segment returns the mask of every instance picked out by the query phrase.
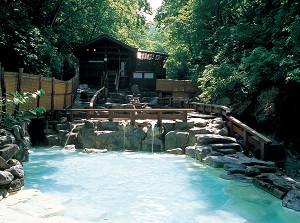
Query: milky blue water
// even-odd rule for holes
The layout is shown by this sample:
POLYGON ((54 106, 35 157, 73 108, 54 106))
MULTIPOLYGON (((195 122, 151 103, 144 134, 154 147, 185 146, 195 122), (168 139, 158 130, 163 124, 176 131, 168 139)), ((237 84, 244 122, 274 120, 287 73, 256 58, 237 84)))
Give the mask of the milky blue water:
POLYGON ((85 154, 78 151, 69 151, 61 149, 45 148, 37 148, 32 150, 29 162, 24 163, 26 174, 25 189, 37 189, 59 200, 65 208, 65 217, 81 222, 152 223, 192 223, 196 222, 203 223, 282 223, 299 222, 300 213, 282 207, 280 200, 256 187, 251 184, 233 182, 224 180, 218 177, 224 170, 213 168, 202 164, 198 161, 189 157, 164 154, 139 153, 112 152, 101 154, 85 154))

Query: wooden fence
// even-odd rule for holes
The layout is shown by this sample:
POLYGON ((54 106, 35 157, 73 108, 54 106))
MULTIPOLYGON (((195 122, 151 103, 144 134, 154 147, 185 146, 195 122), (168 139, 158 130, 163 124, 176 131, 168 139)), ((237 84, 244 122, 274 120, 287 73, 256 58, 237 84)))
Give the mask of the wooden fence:
POLYGON ((172 104, 178 106, 178 105, 183 107, 189 100, 191 96, 192 96, 199 91, 198 86, 199 85, 195 84, 190 80, 184 80, 164 79, 157 79, 156 82, 156 91, 166 95, 162 97, 162 99, 170 97, 172 97, 172 104))
POLYGON ((76 118, 82 118, 87 119, 94 118, 99 119, 103 118, 108 120, 113 121, 113 119, 126 119, 130 120, 130 125, 136 125, 135 121, 138 119, 146 120, 145 119, 157 119, 157 126, 162 126, 162 120, 173 120, 178 119, 187 122, 187 113, 195 110, 191 109, 180 108, 172 109, 148 109, 142 108, 144 109, 63 109, 55 111, 57 119, 62 116, 68 117, 69 121, 73 121, 76 118))
POLYGON ((201 113, 221 115, 226 122, 229 130, 229 135, 233 137, 236 133, 241 136, 243 140, 243 147, 245 155, 249 156, 249 150, 250 144, 256 148, 260 150, 260 159, 265 160, 268 158, 268 150, 273 141, 264 136, 238 120, 232 116, 231 116, 229 107, 224 106, 194 102, 190 102, 189 104, 191 108, 193 108, 197 111, 201 113))
POLYGON ((36 90, 43 89, 45 90, 45 95, 41 97, 37 97, 36 99, 31 99, 31 103, 19 106, 19 110, 25 110, 34 109, 37 107, 44 107, 48 111, 53 111, 56 109, 62 109, 70 107, 72 105, 74 96, 77 90, 79 84, 78 73, 78 69, 76 69, 75 76, 70 80, 66 81, 58 80, 54 78, 50 77, 45 77, 41 75, 36 75, 25 73, 23 72, 23 68, 19 68, 19 72, 4 72, 4 67, 1 67, 1 62, 0 65, 1 91, 1 95, 12 92, 17 92, 21 93, 26 92, 35 92, 36 90))

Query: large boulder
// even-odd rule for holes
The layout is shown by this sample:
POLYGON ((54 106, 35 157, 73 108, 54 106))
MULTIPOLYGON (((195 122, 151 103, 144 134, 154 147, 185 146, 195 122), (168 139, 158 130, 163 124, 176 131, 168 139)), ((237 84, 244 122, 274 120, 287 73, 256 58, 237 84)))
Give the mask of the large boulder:
POLYGON ((71 221, 66 218, 63 219, 64 209, 62 205, 52 197, 47 196, 36 190, 31 189, 29 190, 22 190, 15 194, 7 197, 0 202, 1 218, 1 222, 36 222, 51 223, 49 222, 64 223, 74 222, 76 221, 71 221))
POLYGON ((109 151, 106 149, 100 149, 90 148, 86 148, 81 152, 91 154, 106 153, 109 151))
POLYGON ((52 146, 60 146, 61 142, 60 144, 60 139, 58 135, 56 134, 52 134, 50 135, 46 135, 46 141, 47 145, 51 147, 52 146))
POLYGON ((174 130, 175 128, 175 121, 171 120, 162 120, 162 125, 165 129, 166 134, 167 133, 174 130))
POLYGON ((70 132, 66 134, 65 134, 62 139, 61 141, 62 146, 69 145, 76 145, 77 147, 81 147, 81 143, 80 145, 78 138, 78 133, 70 132))
POLYGON ((123 127, 128 125, 128 123, 124 122, 126 121, 120 123, 107 120, 103 120, 105 121, 100 121, 96 123, 97 132, 98 131, 103 131, 107 130, 111 131, 115 131, 120 130, 125 128, 123 127))
POLYGON ((142 149, 143 151, 147 151, 152 152, 152 148, 153 150, 153 152, 160 152, 164 151, 164 147, 162 142, 163 141, 157 138, 152 139, 146 138, 142 143, 142 149))
POLYGON ((20 178, 24 178, 25 175, 24 170, 22 165, 15 165, 17 166, 13 166, 8 169, 4 170, 9 172, 15 177, 20 178))
POLYGON ((25 182, 24 178, 16 178, 12 181, 11 182, 8 187, 7 190, 10 194, 13 193, 17 192, 21 190, 25 183, 25 182))
POLYGON ((185 148, 185 154, 193 158, 195 158, 196 150, 195 146, 189 146, 185 148))
POLYGON ((300 190, 298 189, 299 190, 294 189, 294 190, 289 191, 285 197, 284 197, 282 202, 282 206, 292 209, 296 211, 300 211, 300 190))
POLYGON ((96 146, 95 131, 97 128, 97 123, 98 121, 91 120, 87 120, 84 122, 84 126, 80 129, 78 137, 79 137, 79 141, 82 145, 83 148, 95 148, 96 146))
POLYGON ((13 144, 7 144, 3 146, 0 149, 0 155, 3 159, 8 160, 15 156, 20 150, 18 146, 19 145, 13 144))
POLYGON ((10 172, 6 171, 0 171, 0 186, 7 185, 11 183, 14 179, 13 173, 12 175, 10 172))
POLYGON ((195 154, 195 158, 200 161, 203 161, 203 159, 211 154, 212 150, 210 146, 196 146, 195 149, 196 147, 195 154))
POLYGON ((189 133, 187 132, 180 132, 182 131, 176 133, 176 143, 177 147, 184 148, 186 146, 187 146, 189 139, 189 133))
POLYGON ((203 145, 213 144, 226 143, 237 143, 237 140, 235 138, 231 137, 223 136, 216 134, 196 134, 193 142, 191 142, 192 144, 203 145))
POLYGON ((130 144, 131 150, 140 150, 142 146, 142 142, 146 137, 146 133, 140 128, 136 128, 131 126, 130 130, 129 131, 130 144))
POLYGON ((231 163, 230 164, 238 163, 238 159, 232 157, 224 156, 209 156, 205 158, 204 157, 203 162, 206 164, 215 168, 223 168, 225 164, 231 163))
POLYGON ((179 147, 182 148, 186 147, 189 141, 189 134, 188 132, 176 131, 170 131, 172 132, 168 132, 165 136, 165 146, 166 150, 175 148, 179 147))
POLYGON ((296 182, 296 181, 284 175, 271 173, 264 173, 253 178, 253 184, 258 187, 266 191, 276 197, 280 199, 283 199, 289 191, 293 189, 296 182))
POLYGON ((178 132, 174 131, 172 131, 168 132, 165 136, 165 146, 166 150, 170 149, 175 148, 177 147, 176 138, 176 133, 178 132))
POLYGON ((148 126, 147 129, 147 138, 151 138, 154 137, 160 139, 162 139, 165 134, 165 129, 163 127, 159 127, 155 125, 156 126, 151 127, 153 126, 148 126))
POLYGON ((85 148, 109 149, 108 150, 112 151, 113 150, 120 150, 125 149, 125 142, 124 135, 122 132, 114 131, 96 131, 95 134, 95 146, 90 146, 85 148))
POLYGON ((0 129, 0 146, 2 146, 8 144, 15 144, 16 142, 16 140, 13 134, 8 131, 4 129, 0 129))
POLYGON ((10 166, 5 159, 3 159, 0 155, 0 170, 4 170, 10 168, 10 166))
POLYGON ((183 153, 183 149, 179 148, 173 148, 175 149, 170 149, 165 152, 167 153, 177 155, 182 155, 183 153))
POLYGON ((184 122, 181 120, 176 120, 175 125, 175 129, 178 130, 187 130, 193 127, 194 123, 191 121, 184 122))

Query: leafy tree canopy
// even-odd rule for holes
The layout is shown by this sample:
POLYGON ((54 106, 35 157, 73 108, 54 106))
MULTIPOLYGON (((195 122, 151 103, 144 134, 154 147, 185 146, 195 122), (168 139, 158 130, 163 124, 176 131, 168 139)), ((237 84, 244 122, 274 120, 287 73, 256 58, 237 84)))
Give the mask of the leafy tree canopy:
MULTIPOLYGON (((299 102, 300 68, 300 5, 299 0, 163 0, 161 6, 158 10, 153 23, 148 23, 145 18, 144 13, 153 13, 148 0, 0 0, 0 60, 7 69, 15 69, 22 66, 29 72, 65 79, 72 77, 76 60, 70 50, 81 43, 86 42, 102 34, 107 34, 135 47, 155 51, 168 53, 169 57, 166 64, 168 78, 183 79, 191 79, 198 83, 200 92, 198 97, 201 102, 222 104, 228 106, 238 104, 244 101, 251 101, 248 107, 255 107, 255 101, 259 100, 261 92, 272 87, 276 88, 275 113, 276 118, 273 123, 279 129, 285 129, 289 120, 291 116, 288 112, 296 115, 300 108, 299 102)), ((269 103, 266 108, 273 108, 269 103)))
POLYGON ((1 5, 0 12, 0 60, 6 68, 12 70, 20 67, 24 67, 26 71, 47 76, 53 76, 57 78, 68 79, 72 77, 76 61, 70 50, 74 47, 83 42, 88 41, 104 33, 117 38, 133 46, 145 46, 143 39, 146 39, 146 20, 143 12, 151 13, 151 8, 147 0, 140 0, 136 1, 130 0, 117 1, 111 0, 33 0, 0 0, 1 5))
POLYGON ((300 144, 299 138, 290 128, 292 123, 299 125, 299 121, 295 122, 300 106, 299 96, 300 92, 300 4, 298 0, 184 0, 180 1, 164 0, 155 18, 159 31, 164 33, 165 38, 164 47, 170 55, 166 65, 168 78, 187 78, 198 81, 199 93, 198 97, 201 102, 221 104, 233 107, 232 111, 240 115, 241 120, 254 126, 253 119, 261 124, 261 120, 268 120, 263 123, 264 129, 273 133, 279 133, 286 138, 294 138, 300 144), (269 119, 262 118, 265 114, 269 119))

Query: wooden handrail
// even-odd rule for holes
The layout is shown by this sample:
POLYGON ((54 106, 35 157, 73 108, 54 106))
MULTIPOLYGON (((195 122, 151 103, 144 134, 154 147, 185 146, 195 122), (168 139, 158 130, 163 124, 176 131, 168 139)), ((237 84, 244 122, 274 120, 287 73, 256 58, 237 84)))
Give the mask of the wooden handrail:
POLYGON ((193 109, 186 109, 182 108, 172 109, 143 109, 64 109, 56 110, 56 117, 65 116, 69 116, 69 121, 73 121, 75 117, 90 119, 93 118, 106 118, 113 122, 113 118, 125 119, 129 119, 131 124, 131 125, 135 125, 135 120, 140 119, 157 119, 157 125, 161 127, 163 119, 168 120, 172 120, 179 119, 187 123, 187 113, 195 110, 193 109))
POLYGON ((250 143, 260 150, 260 159, 264 160, 267 159, 267 148, 272 142, 271 140, 246 125, 235 118, 231 116, 226 116, 227 124, 227 125, 230 129, 230 135, 233 136, 235 132, 236 133, 243 137, 243 146, 245 155, 249 156, 249 143, 250 143))
POLYGON ((92 109, 93 107, 94 109, 94 105, 96 101, 100 96, 105 95, 105 86, 104 86, 95 93, 90 101, 89 107, 92 109))
POLYGON ((212 104, 208 104, 195 102, 189 102, 190 107, 193 107, 197 111, 203 113, 215 114, 223 117, 224 120, 226 120, 226 123, 229 130, 229 135, 233 137, 236 132, 239 135, 243 138, 243 147, 245 155, 249 155, 249 142, 258 149, 260 150, 260 159, 264 160, 268 158, 267 150, 268 146, 272 144, 272 141, 266 137, 251 128, 232 116, 231 117, 231 112, 229 108, 225 106, 216 105, 212 104))

